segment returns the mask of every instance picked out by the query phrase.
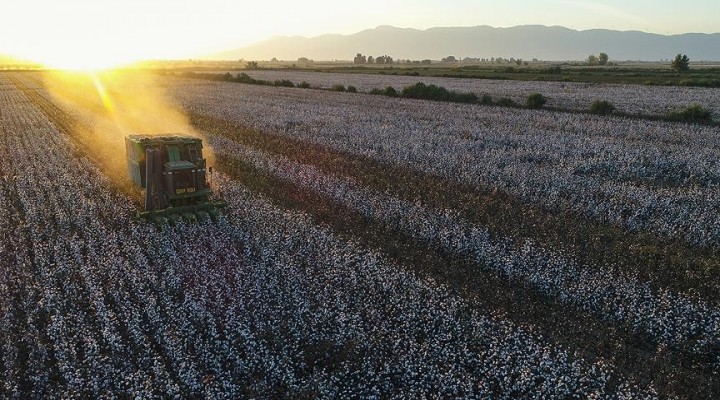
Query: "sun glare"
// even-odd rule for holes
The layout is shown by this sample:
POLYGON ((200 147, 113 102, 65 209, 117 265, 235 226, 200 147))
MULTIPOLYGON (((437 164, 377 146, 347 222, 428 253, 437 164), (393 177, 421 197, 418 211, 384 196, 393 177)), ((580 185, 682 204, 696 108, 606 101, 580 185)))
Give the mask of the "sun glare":
POLYGON ((43 61, 39 61, 48 68, 73 71, 88 72, 111 69, 119 66, 123 63, 116 63, 116 62, 100 60, 75 58, 76 59, 58 59, 43 61))
POLYGON ((50 48, 46 46, 34 46, 28 51, 18 52, 14 55, 20 58, 32 61, 50 69, 86 72, 106 70, 127 65, 142 59, 142 57, 134 55, 132 51, 127 51, 117 46, 111 49, 108 45, 89 43, 64 43, 63 45, 50 48))
MULTIPOLYGON (((11 55, 19 59, 33 61, 49 68, 59 70, 88 71, 105 70, 126 65, 146 59, 165 58, 183 54, 176 50, 188 41, 174 41, 177 35, 169 37, 162 34, 175 30, 166 23, 139 12, 135 6, 118 2, 94 2, 87 0, 79 0, 67 2, 55 2, 44 4, 44 13, 32 13, 32 4, 15 4, 16 15, 32 14, 37 16, 37 20, 33 20, 33 29, 29 31, 21 24, 14 28, 18 31, 23 31, 22 35, 15 35, 11 41, 0 35, 0 53, 11 55)), ((0 33, 13 30, 2 26, 0 33)))
POLYGON ((101 40, 94 42, 87 40, 83 42, 71 38, 60 40, 54 47, 44 43, 9 53, 17 58, 34 62, 50 69, 87 72, 110 69, 130 64, 143 59, 136 49, 126 49, 121 45, 106 43, 101 40))

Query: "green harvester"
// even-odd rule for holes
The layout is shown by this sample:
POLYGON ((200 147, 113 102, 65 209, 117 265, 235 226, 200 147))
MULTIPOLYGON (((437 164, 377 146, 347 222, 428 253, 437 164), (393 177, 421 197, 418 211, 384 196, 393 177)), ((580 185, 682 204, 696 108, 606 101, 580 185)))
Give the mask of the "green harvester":
POLYGON ((209 201, 212 191, 207 179, 212 173, 212 167, 208 168, 202 154, 202 140, 195 137, 176 134, 165 134, 161 135, 130 135, 125 138, 129 175, 135 184, 144 189, 145 198, 143 211, 138 212, 139 217, 160 223, 165 220, 173 225, 183 219, 187 221, 195 221, 210 217, 215 221, 220 215, 219 208, 224 207, 226 203, 209 201))

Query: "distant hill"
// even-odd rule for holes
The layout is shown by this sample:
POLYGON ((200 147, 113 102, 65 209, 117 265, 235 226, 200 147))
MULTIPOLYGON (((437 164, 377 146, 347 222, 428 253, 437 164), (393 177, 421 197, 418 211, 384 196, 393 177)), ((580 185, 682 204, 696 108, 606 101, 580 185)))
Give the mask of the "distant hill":
POLYGON ((591 54, 606 52, 612 61, 638 60, 643 61, 656 61, 673 58, 676 53, 687 54, 692 61, 720 61, 720 33, 710 34, 691 33, 676 35, 663 35, 634 31, 618 31, 599 29, 579 31, 557 26, 524 25, 507 28, 496 28, 488 26, 462 27, 441 27, 422 30, 381 26, 349 35, 330 34, 311 38, 280 36, 246 47, 212 55, 207 59, 245 60, 268 60, 274 57, 283 60, 295 60, 301 57, 317 60, 352 60, 356 53, 375 56, 387 54, 395 59, 429 59, 438 60, 446 56, 488 58, 494 57, 551 60, 585 60, 591 54))

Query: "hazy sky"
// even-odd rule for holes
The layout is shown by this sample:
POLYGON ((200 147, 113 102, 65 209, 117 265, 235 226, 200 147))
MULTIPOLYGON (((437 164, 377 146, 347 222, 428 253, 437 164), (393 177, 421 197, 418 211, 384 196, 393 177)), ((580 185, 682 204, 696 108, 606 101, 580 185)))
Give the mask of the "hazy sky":
POLYGON ((186 58, 250 44, 275 35, 293 35, 314 36, 326 33, 348 34, 380 25, 425 29, 436 26, 463 26, 486 25, 505 27, 523 24, 560 25, 579 30, 598 28, 645 31, 664 34, 691 32, 720 33, 720 0, 492 0, 360 0, 344 1, 306 0, 290 1, 260 0, 249 1, 213 0, 3 0, 0 6, 0 52, 67 65, 74 59, 79 65, 87 60, 89 51, 99 63, 115 63, 147 58, 186 58))

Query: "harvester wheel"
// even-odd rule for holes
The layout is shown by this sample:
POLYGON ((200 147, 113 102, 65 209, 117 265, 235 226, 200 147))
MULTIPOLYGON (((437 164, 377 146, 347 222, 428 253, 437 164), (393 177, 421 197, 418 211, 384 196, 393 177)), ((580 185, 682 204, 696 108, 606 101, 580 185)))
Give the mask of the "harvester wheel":
POLYGON ((172 226, 174 226, 180 222, 182 221, 182 216, 181 216, 177 214, 171 214, 169 215, 168 216, 169 220, 169 224, 172 226))
POLYGON ((208 212, 213 222, 217 222, 219 219, 221 214, 219 210, 215 208, 212 208, 208 210, 208 212))
POLYGON ((201 221, 207 220, 209 217, 209 215, 207 211, 201 210, 199 210, 195 212, 196 215, 198 220, 201 221))

